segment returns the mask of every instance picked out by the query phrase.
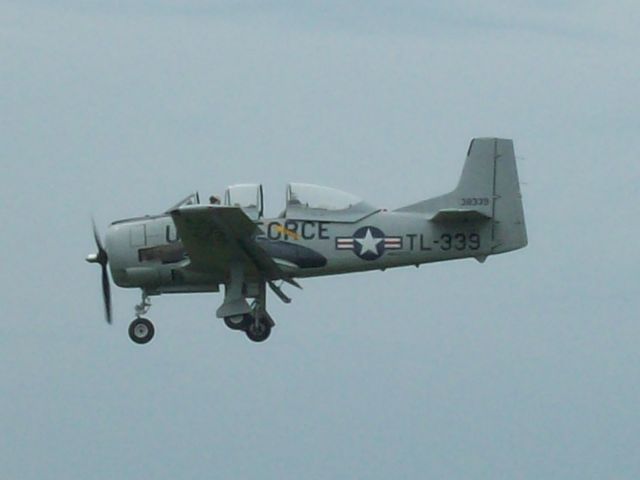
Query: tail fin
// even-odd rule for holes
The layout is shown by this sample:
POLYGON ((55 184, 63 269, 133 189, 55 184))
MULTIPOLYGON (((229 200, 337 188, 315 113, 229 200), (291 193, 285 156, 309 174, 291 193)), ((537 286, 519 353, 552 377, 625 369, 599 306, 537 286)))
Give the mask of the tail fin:
POLYGON ((438 223, 465 222, 491 222, 490 235, 490 253, 501 253, 525 247, 528 243, 513 144, 512 140, 492 138, 477 138, 472 141, 469 147, 465 164, 457 187, 451 193, 420 202, 396 210, 427 215, 430 221, 438 223))

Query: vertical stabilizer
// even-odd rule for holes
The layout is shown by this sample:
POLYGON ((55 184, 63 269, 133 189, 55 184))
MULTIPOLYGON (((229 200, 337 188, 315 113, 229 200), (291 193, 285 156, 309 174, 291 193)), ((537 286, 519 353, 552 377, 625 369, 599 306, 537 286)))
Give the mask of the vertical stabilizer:
POLYGON ((397 210, 425 215, 431 222, 477 222, 490 223, 488 243, 489 247, 488 253, 500 253, 522 248, 528 244, 518 176, 512 139, 478 138, 472 140, 458 185, 452 192, 404 207, 397 210))
POLYGON ((492 236, 492 253, 501 253, 525 247, 528 242, 518 175, 513 144, 512 140, 495 139, 495 169, 492 236))

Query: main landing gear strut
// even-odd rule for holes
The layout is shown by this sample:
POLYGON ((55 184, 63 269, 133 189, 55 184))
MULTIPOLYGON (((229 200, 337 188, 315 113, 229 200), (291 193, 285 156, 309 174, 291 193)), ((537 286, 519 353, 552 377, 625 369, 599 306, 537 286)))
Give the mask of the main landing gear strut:
POLYGON ((260 281, 249 286, 244 285, 244 276, 241 270, 232 270, 231 282, 227 284, 224 303, 218 310, 217 315, 223 318, 226 326, 232 330, 243 331, 249 339, 255 342, 263 342, 270 336, 271 330, 275 324, 266 310, 266 281, 260 281), (250 306, 245 299, 254 298, 250 306))
POLYGON ((225 326, 233 330, 244 331, 248 338, 255 342, 263 342, 269 337, 273 324, 273 322, 265 311, 261 316, 257 302, 253 302, 251 313, 239 315, 224 317, 225 326))
POLYGON ((130 324, 128 332, 132 341, 138 344, 145 344, 151 341, 154 335, 155 331, 154 327, 151 321, 141 316, 147 313, 151 306, 151 302, 148 295, 143 290, 140 304, 136 305, 135 308, 136 317, 130 324))
POLYGON ((242 314, 223 317, 225 325, 232 330, 243 331, 249 339, 255 342, 263 342, 270 336, 272 328, 275 324, 264 307, 264 304, 257 298, 251 303, 251 312, 242 314))

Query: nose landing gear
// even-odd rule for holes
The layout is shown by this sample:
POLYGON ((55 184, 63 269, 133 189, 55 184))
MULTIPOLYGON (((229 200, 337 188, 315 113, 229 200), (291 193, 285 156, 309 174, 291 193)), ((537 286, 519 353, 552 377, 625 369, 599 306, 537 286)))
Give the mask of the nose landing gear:
POLYGON ((147 294, 143 290, 142 295, 141 303, 135 306, 136 317, 130 324, 128 332, 131 340, 138 344, 145 344, 151 341, 154 336, 155 329, 151 321, 141 316, 147 313, 151 306, 151 302, 147 294))
POLYGON ((130 324, 129 331, 129 335, 132 341, 138 344, 145 344, 149 342, 153 338, 155 331, 153 324, 149 320, 145 318, 137 318, 130 324))

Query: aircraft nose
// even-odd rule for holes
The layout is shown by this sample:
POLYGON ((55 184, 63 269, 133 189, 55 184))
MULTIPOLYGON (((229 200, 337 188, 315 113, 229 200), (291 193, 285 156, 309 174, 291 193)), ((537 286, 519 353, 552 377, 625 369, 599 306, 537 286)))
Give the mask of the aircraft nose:
POLYGON ((98 260, 98 254, 94 253, 87 255, 88 256, 84 259, 89 263, 99 263, 98 260))

